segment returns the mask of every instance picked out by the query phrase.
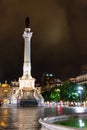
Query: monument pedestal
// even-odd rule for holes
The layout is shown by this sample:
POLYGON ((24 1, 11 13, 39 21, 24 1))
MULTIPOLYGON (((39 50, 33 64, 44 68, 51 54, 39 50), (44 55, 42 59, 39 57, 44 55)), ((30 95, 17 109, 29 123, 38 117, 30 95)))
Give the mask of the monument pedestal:
POLYGON ((35 84, 35 79, 31 77, 21 77, 23 78, 19 78, 20 88, 21 97, 20 101, 20 105, 23 106, 37 106, 38 104, 38 103, 35 97, 35 91, 36 91, 34 86, 35 84))
POLYGON ((26 90, 26 88, 24 89, 22 89, 23 96, 20 101, 20 105, 23 106, 37 106, 38 104, 38 103, 34 96, 35 92, 34 88, 33 90, 26 90))
MULTIPOLYGON (((20 106, 38 106, 38 104, 37 100, 33 97, 34 93, 33 91, 30 91, 28 97, 24 96, 26 97, 21 98, 20 102, 20 106), (31 95, 32 95, 32 96, 31 97, 31 95)), ((25 95, 27 93, 26 91, 25 95)))
POLYGON ((21 99, 20 104, 20 106, 26 107, 30 106, 28 107, 38 106, 38 102, 34 99, 21 99))

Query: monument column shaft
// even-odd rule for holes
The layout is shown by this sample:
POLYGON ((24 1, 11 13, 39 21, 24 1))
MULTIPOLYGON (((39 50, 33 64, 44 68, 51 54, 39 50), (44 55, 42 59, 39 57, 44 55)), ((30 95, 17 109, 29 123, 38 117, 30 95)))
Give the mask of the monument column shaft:
POLYGON ((30 49, 30 38, 25 38, 24 41, 25 39, 24 50, 24 63, 31 63, 31 56, 30 52, 31 54, 30 49))
POLYGON ((30 53, 31 47, 31 42, 32 32, 30 32, 30 28, 25 28, 24 35, 23 33, 24 41, 24 59, 23 72, 23 76, 26 76, 31 77, 31 51, 30 53))
MULTIPOLYGON (((19 78, 19 88, 20 90, 24 90, 24 91, 28 92, 35 89, 35 80, 36 79, 32 78, 31 73, 31 39, 33 32, 31 32, 31 28, 30 30, 28 23, 29 24, 29 21, 25 21, 28 22, 26 23, 27 25, 25 29, 23 34, 24 42, 24 56, 23 71, 23 76, 19 78)), ((22 91, 21 92, 23 95, 22 91)))

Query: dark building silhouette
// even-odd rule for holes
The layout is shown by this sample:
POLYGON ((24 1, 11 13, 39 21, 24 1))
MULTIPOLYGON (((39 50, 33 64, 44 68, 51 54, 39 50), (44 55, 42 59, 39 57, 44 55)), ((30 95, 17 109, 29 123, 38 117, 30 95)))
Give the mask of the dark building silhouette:
POLYGON ((82 65, 81 68, 81 73, 83 74, 87 74, 87 65, 82 65))

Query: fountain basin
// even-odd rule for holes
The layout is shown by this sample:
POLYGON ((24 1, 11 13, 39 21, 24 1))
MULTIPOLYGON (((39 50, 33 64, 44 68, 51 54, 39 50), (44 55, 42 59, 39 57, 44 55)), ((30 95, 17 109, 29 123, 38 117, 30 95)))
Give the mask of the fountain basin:
POLYGON ((81 130, 81 128, 74 128, 74 124, 73 127, 66 126, 59 124, 55 124, 55 122, 66 121, 68 122, 72 117, 74 117, 72 118, 78 117, 80 122, 78 123, 84 123, 80 121, 82 121, 81 118, 86 118, 87 120, 87 115, 85 114, 77 114, 73 115, 65 115, 54 117, 47 117, 43 119, 40 118, 39 121, 42 126, 42 128, 49 130, 59 130, 57 129, 62 130, 81 130))

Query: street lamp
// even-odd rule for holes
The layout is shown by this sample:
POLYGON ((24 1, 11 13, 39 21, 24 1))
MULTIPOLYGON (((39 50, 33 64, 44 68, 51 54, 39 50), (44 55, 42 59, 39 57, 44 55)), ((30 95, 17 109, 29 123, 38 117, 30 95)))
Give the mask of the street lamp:
POLYGON ((80 102, 81 100, 81 90, 78 90, 79 98, 80 96, 80 102))
POLYGON ((83 87, 79 86, 78 89, 78 93, 80 97, 80 103, 82 100, 82 95, 83 87))

